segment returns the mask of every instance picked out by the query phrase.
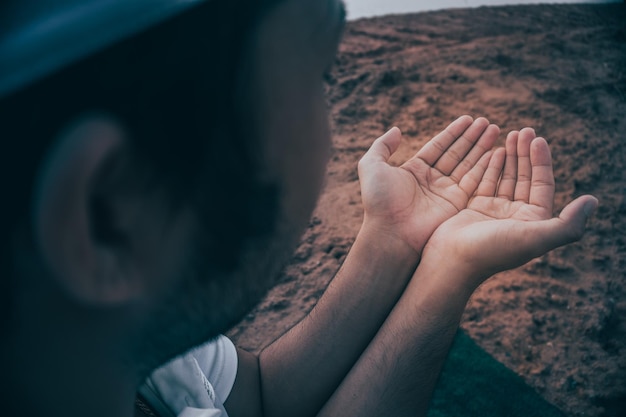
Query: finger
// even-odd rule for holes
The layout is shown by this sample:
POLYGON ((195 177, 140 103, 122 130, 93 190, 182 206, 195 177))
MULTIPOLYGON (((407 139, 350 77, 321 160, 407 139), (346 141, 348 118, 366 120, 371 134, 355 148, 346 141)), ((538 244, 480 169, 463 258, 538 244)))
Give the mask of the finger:
POLYGON ((446 129, 434 137, 421 148, 415 156, 425 161, 428 165, 433 166, 454 141, 458 139, 472 124, 473 120, 471 116, 465 115, 460 117, 447 126, 446 129))
POLYGON ((547 142, 542 138, 535 138, 532 142, 530 148, 530 159, 532 167, 532 175, 529 199, 530 204, 539 206, 545 208, 550 217, 552 215, 555 187, 551 153, 547 142))
POLYGON ((399 128, 394 127, 380 137, 375 140, 369 149, 361 159, 360 161, 360 165, 367 165, 372 163, 387 162, 393 153, 395 153, 401 142, 401 132, 399 128))
POLYGON ((493 153, 492 151, 487 151, 472 168, 461 180, 459 183, 459 187, 465 192, 469 199, 475 192, 482 182, 482 181, 490 163, 493 153))
POLYGON ((519 135, 519 131, 511 131, 507 136, 505 144, 506 155, 503 174, 498 187, 497 197, 506 198, 510 200, 514 199, 515 186, 517 179, 517 144, 519 135))
POLYGON ((590 195, 585 195, 576 199, 567 205, 561 212, 558 219, 561 220, 563 240, 556 243, 564 244, 579 240, 584 233, 587 220, 594 214, 599 204, 598 199, 590 195))
POLYGON ((496 195, 496 190, 505 162, 506 153, 504 148, 498 148, 493 153, 489 162, 489 164, 478 186, 476 193, 479 196, 491 197, 496 195))
POLYGON ((598 204, 598 200, 594 197, 589 195, 579 197, 564 208, 558 218, 553 218, 549 220, 533 222, 527 231, 528 235, 533 239, 533 244, 527 249, 534 252, 530 254, 533 257, 540 256, 553 249, 578 240, 582 237, 585 231, 587 221, 593 214, 597 208, 598 204))
POLYGON ((488 151, 492 148, 500 133, 500 130, 498 126, 491 124, 486 129, 465 157, 454 169, 450 175, 450 176, 455 182, 459 182, 476 164, 479 159, 488 151))
POLYGON ((530 145, 536 136, 534 130, 531 128, 525 128, 520 131, 517 143, 517 180, 515 186, 514 200, 528 203, 530 194, 532 171, 532 165, 530 159, 530 145))
POLYGON ((467 128, 465 132, 455 140, 434 165, 434 167, 445 175, 450 175, 452 172, 463 159, 469 151, 474 145, 489 125, 488 119, 483 118, 478 118, 467 128))

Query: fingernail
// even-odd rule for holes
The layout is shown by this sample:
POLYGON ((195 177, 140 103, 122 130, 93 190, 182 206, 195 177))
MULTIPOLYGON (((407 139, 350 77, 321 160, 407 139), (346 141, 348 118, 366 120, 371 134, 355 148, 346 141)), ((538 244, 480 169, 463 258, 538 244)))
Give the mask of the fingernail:
POLYGON ((587 217, 591 217, 594 213, 598 205, 598 204, 597 200, 590 200, 583 206, 583 210, 585 214, 587 217))

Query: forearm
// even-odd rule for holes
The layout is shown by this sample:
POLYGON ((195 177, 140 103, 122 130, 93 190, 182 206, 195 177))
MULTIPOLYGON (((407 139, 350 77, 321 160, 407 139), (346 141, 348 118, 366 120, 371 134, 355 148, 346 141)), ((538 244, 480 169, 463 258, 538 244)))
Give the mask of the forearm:
POLYGON ((459 287, 447 287, 444 283, 457 281, 451 278, 443 265, 430 263, 423 260, 403 295, 372 342, 321 412, 320 416, 378 416, 385 415, 402 416, 426 415, 432 392, 454 336, 467 301, 471 293, 470 289, 459 287))
POLYGON ((317 414, 351 369, 372 339, 401 295, 419 260, 419 255, 407 246, 364 227, 359 234, 343 265, 314 309, 297 325, 263 351, 260 357, 260 367, 265 416, 309 416, 317 414))

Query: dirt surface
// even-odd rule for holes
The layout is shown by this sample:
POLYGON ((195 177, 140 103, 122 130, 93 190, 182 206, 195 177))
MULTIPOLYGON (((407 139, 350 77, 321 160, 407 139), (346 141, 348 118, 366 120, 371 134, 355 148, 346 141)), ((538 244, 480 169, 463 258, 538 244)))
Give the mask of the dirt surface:
POLYGON ((502 128, 501 142, 507 131, 531 126, 551 144, 557 180, 556 209, 580 194, 593 193, 601 202, 584 240, 541 257, 518 269, 500 274, 485 283, 470 301, 461 326, 491 355, 521 376, 539 394, 571 416, 626 416, 626 151, 626 5, 542 5, 462 9, 350 21, 333 72, 326 78, 334 136, 334 151, 327 170, 327 185, 308 229, 280 283, 254 312, 229 333, 241 346, 258 351, 300 320, 314 305, 344 259, 363 219, 355 164, 375 138, 395 124, 402 129, 405 141, 394 161, 400 163, 459 115, 484 116, 502 128))

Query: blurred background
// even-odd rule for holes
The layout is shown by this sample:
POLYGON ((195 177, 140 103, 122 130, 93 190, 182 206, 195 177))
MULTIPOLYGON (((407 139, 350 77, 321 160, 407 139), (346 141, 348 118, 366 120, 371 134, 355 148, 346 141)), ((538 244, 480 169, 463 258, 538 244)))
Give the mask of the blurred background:
POLYGON ((557 3, 586 3, 590 4, 609 3, 618 3, 622 0, 553 0, 549 1, 527 0, 439 0, 435 1, 429 0, 343 0, 346 4, 348 12, 348 19, 352 20, 364 17, 378 16, 388 14, 398 14, 430 10, 435 10, 451 8, 461 8, 485 6, 507 5, 520 4, 557 3))

